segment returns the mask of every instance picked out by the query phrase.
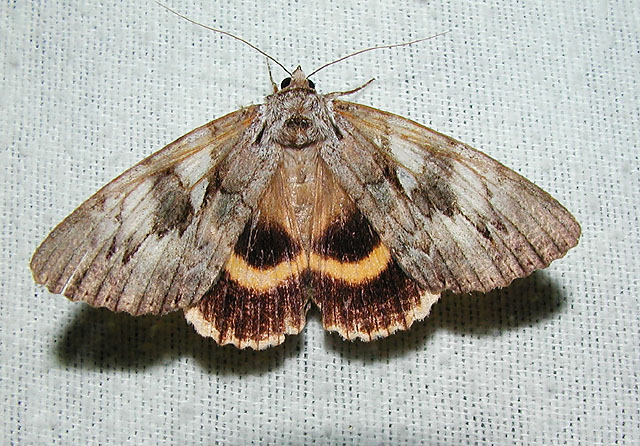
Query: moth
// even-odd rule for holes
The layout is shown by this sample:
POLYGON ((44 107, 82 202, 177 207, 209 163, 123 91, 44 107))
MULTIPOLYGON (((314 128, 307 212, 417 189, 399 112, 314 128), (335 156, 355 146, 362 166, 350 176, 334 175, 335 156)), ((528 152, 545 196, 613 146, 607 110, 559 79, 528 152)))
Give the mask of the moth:
POLYGON ((181 310, 200 335, 241 348, 262 349, 282 343, 286 336, 302 331, 311 302, 321 311, 323 326, 347 339, 373 340, 406 329, 426 316, 443 291, 459 293, 482 292, 506 286, 561 257, 579 241, 580 225, 560 203, 528 180, 472 147, 400 116, 337 98, 355 91, 320 94, 299 66, 262 104, 245 107, 197 128, 134 166, 102 188, 59 224, 38 248, 29 263, 36 282, 73 300, 134 315, 161 314, 181 310))

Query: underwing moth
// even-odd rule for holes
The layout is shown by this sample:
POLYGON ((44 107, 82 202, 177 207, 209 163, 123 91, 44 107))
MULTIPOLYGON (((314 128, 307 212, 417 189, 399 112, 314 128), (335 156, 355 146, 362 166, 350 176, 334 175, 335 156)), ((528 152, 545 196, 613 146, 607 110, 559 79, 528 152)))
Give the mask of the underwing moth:
POLYGON ((245 107, 195 129, 121 174, 81 205, 50 233, 33 255, 30 265, 36 282, 75 301, 135 315, 160 314, 181 310, 200 335, 241 348, 262 349, 282 343, 286 336, 302 331, 311 302, 320 310, 324 327, 347 339, 374 340, 408 328, 425 317, 445 289, 456 293, 483 292, 506 286, 561 257, 579 241, 580 225, 560 203, 528 180, 472 147, 404 118, 374 108, 337 99, 348 92, 320 94, 299 66, 262 104, 245 107))

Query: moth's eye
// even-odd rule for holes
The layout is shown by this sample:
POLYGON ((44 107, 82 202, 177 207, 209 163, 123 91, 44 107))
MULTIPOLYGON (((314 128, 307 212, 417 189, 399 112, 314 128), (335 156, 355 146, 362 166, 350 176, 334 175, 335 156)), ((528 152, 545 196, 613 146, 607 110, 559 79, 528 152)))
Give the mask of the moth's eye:
POLYGON ((314 89, 315 89, 315 83, 313 81, 309 80, 307 80, 308 82, 309 88, 314 89))
POLYGON ((286 77, 281 83, 281 88, 285 88, 289 86, 291 82, 291 78, 290 77, 286 77))

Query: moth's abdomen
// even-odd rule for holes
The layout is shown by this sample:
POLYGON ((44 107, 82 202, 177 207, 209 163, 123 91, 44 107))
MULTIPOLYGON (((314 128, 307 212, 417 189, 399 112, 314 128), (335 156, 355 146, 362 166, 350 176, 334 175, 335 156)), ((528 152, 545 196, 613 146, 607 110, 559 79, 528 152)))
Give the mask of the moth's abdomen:
POLYGON ((321 190, 318 183, 321 170, 318 163, 317 151, 315 146, 308 146, 301 150, 285 149, 283 158, 282 173, 283 184, 281 201, 275 206, 285 206, 284 200, 288 201, 292 213, 291 217, 295 220, 294 229, 297 233, 305 250, 309 248, 314 205, 321 190))

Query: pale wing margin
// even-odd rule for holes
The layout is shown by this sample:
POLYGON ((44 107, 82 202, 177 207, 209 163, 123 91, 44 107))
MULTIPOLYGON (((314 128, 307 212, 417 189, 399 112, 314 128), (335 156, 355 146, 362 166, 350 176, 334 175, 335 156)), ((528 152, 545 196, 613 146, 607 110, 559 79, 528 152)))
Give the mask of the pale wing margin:
POLYGON ((404 118, 362 105, 333 100, 335 123, 345 134, 338 145, 325 145, 322 157, 361 210, 366 215, 403 268, 422 286, 432 292, 451 290, 457 292, 486 291, 507 285, 516 278, 523 277, 561 257, 577 243, 581 230, 573 216, 551 196, 520 175, 484 154, 467 145, 404 118))
POLYGON ((54 229, 36 251, 31 260, 31 267, 35 281, 45 285, 51 292, 60 293, 75 301, 84 301, 94 306, 136 314, 169 312, 196 303, 216 280, 220 269, 277 165, 277 153, 270 154, 253 141, 261 129, 260 106, 251 106, 229 114, 192 131, 139 163, 105 186, 78 208, 54 229))

